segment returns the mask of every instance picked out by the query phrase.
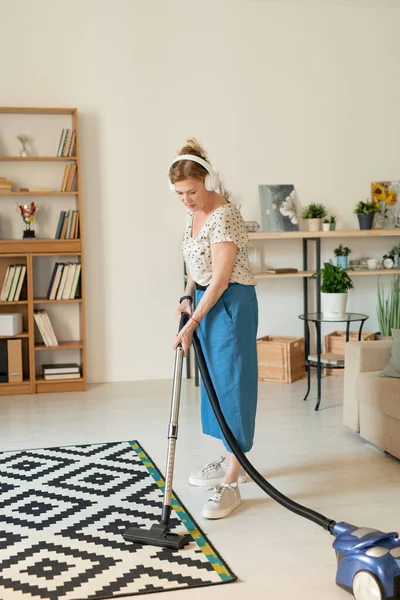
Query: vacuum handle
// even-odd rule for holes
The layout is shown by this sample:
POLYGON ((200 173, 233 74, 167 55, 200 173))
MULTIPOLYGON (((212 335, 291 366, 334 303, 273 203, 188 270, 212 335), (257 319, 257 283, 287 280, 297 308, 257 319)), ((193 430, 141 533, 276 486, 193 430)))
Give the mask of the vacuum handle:
POLYGON ((181 315, 180 319, 178 332, 180 332, 182 328, 186 325, 189 319, 189 314, 185 312, 184 311, 181 315))

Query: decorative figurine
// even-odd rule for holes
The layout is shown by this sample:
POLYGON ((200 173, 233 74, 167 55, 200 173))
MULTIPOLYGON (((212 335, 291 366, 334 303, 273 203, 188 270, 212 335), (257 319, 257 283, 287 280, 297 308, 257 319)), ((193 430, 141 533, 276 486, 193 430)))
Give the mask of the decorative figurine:
POLYGON ((29 153, 26 147, 26 143, 29 141, 29 137, 27 135, 21 134, 17 136, 17 139, 21 142, 22 146, 22 148, 20 152, 20 156, 22 157, 26 157, 29 156, 29 153))
POLYGON ((26 228, 23 233, 23 238, 35 238, 35 231, 31 229, 31 225, 36 219, 35 214, 38 209, 39 205, 37 202, 31 202, 30 204, 24 205, 16 205, 17 212, 20 214, 25 224, 26 228))

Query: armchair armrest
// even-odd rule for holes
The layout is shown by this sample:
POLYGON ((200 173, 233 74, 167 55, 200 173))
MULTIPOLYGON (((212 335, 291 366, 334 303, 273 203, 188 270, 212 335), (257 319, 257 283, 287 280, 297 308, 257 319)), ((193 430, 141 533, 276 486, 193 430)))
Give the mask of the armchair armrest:
POLYGON ((392 340, 377 340, 373 341, 350 342, 346 344, 345 349, 344 397, 343 400, 343 423, 355 431, 359 432, 359 410, 357 396, 356 392, 357 388, 357 378, 360 373, 367 372, 379 371, 383 369, 389 361, 391 354, 392 340))

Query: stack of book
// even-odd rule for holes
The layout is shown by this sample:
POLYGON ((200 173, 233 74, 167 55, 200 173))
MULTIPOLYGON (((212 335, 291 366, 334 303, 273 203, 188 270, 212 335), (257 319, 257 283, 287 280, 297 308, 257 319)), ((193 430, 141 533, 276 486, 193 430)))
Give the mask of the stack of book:
POLYGON ((11 193, 12 191, 13 182, 9 180, 8 181, 6 177, 0 177, 0 193, 11 193))
POLYGON ((55 239, 79 239, 79 210, 72 210, 61 211, 57 228, 55 236, 55 239))
POLYGON ((23 284, 25 280, 26 272, 26 265, 22 264, 17 264, 13 265, 9 265, 6 272, 4 279, 2 288, 0 294, 0 301, 4 302, 8 301, 13 302, 19 301, 23 284))
POLYGON ((75 156, 75 131, 70 129, 63 129, 61 135, 57 152, 57 156, 62 157, 70 157, 75 156))
POLYGON ((70 300, 80 296, 78 285, 80 280, 81 267, 81 263, 64 263, 56 262, 53 270, 47 294, 47 300, 70 300))
POLYGON ((37 325, 40 333, 42 337, 43 341, 47 347, 58 347, 59 345, 58 341, 56 337, 48 315, 45 310, 41 309, 42 310, 34 310, 34 318, 37 325))
POLYGON ((60 190, 62 192, 68 192, 75 191, 76 178, 77 170, 77 164, 69 164, 65 166, 62 182, 60 190))
MULTIPOLYGON (((344 367, 345 363, 344 356, 339 354, 333 353, 322 353, 320 356, 320 360, 321 366, 325 367, 329 365, 329 366, 334 367, 344 367)), ((317 364, 318 358, 318 354, 310 354, 308 358, 313 365, 317 364)))
POLYGON ((79 364, 74 363, 63 363, 59 364, 43 364, 42 369, 43 375, 45 380, 70 379, 77 379, 81 377, 79 364))

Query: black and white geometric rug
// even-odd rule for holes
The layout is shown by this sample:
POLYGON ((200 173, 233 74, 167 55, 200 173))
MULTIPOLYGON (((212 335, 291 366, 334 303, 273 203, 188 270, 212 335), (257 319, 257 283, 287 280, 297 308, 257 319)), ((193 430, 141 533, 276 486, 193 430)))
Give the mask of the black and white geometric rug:
POLYGON ((121 535, 129 525, 148 527, 160 521, 164 482, 158 469, 137 442, 117 442, 0 453, 0 600, 94 600, 211 585, 234 581, 236 577, 214 549, 178 499, 174 495, 171 530, 192 534, 193 542, 178 551, 126 542, 121 535))

